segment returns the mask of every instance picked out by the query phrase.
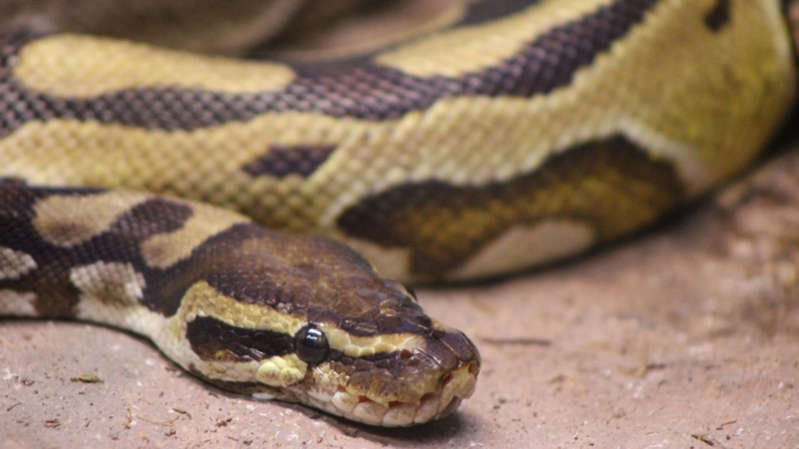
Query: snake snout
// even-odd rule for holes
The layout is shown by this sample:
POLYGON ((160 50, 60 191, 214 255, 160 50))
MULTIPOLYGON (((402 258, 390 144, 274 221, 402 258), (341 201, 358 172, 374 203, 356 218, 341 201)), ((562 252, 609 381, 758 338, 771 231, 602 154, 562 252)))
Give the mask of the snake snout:
POLYGON ((439 329, 434 330, 430 338, 428 338, 424 352, 443 372, 451 371, 465 365, 471 366, 475 376, 479 370, 480 362, 480 357, 479 352, 473 342, 462 332, 458 330, 444 327, 439 325, 439 329))
MULTIPOLYGON (((436 404, 434 418, 440 418, 449 414, 456 410, 461 401, 471 396, 474 390, 481 363, 479 352, 471 340, 461 331, 437 325, 431 336, 427 339, 425 347, 419 355, 434 366, 433 370, 439 373, 437 381, 437 386, 433 388, 434 393, 428 393, 422 399, 422 405, 431 400, 436 404)), ((422 406, 421 412, 427 407, 422 406)))

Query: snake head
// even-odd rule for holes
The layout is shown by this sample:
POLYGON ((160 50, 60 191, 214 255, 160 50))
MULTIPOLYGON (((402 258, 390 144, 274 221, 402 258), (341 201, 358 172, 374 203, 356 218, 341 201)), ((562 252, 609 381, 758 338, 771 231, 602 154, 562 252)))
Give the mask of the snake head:
POLYGON ((298 331, 295 341, 296 353, 299 359, 308 364, 306 375, 298 384, 288 387, 299 401, 347 418, 372 425, 403 426, 422 423, 448 415, 473 392, 480 364, 479 353, 471 341, 462 332, 445 326, 427 316, 409 292, 393 281, 379 281, 368 287, 362 285, 358 292, 376 301, 376 307, 349 311, 347 315, 333 317, 329 311, 322 313, 298 331))
POLYGON ((426 315, 413 294, 400 283, 381 278, 363 258, 345 246, 325 238, 273 233, 253 226, 241 225, 235 237, 209 252, 214 258, 182 299, 176 326, 187 336, 194 361, 188 367, 202 377, 226 388, 251 394, 254 398, 274 398, 298 402, 359 422, 385 426, 408 426, 443 417, 456 409, 461 400, 472 395, 480 364, 479 354, 473 343, 461 332, 447 327, 426 315))

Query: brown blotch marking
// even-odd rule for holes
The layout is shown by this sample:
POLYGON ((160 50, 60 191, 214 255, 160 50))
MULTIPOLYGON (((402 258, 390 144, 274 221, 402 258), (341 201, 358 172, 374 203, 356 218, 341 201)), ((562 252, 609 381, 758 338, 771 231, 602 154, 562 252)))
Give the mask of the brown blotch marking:
MULTIPOLYGON (((11 226, 18 220, 27 222, 34 217, 33 204, 43 196, 40 192, 35 192, 21 180, 17 178, 12 178, 0 177, 0 231, 4 231, 0 236, 1 237, 10 235, 12 230, 11 226)), ((9 242, 6 246, 12 246, 9 242)))
POLYGON ((35 284, 35 288, 37 292, 35 301, 33 305, 36 310, 38 315, 43 317, 64 318, 74 318, 75 314, 75 308, 80 301, 77 291, 72 287, 63 282, 57 282, 60 280, 54 280, 49 283, 50 279, 40 279, 35 284))
POLYGON ((187 324, 186 331, 186 336, 193 350, 202 360, 211 361, 231 361, 235 362, 258 361, 274 356, 287 354, 294 351, 294 337, 286 334, 263 330, 247 329, 231 326, 212 317, 198 317, 187 324))
POLYGON ((704 18, 704 23, 711 31, 716 32, 720 31, 725 25, 729 23, 731 16, 730 9, 731 7, 730 0, 716 0, 715 4, 707 13, 704 18))
POLYGON ((246 164, 242 170, 254 177, 267 175, 281 178, 293 174, 305 177, 311 174, 326 161, 329 156, 335 149, 337 145, 329 144, 316 144, 282 145, 275 144, 271 146, 265 154, 246 164))
POLYGON ((405 184, 368 198, 345 211, 338 220, 338 226, 349 236, 368 240, 387 247, 408 247, 411 252, 411 271, 426 278, 437 278, 462 265, 488 243, 516 225, 532 225, 549 218, 571 219, 591 225, 600 239, 609 239, 652 221, 663 212, 673 207, 683 196, 683 188, 675 169, 666 162, 655 160, 623 136, 618 135, 604 140, 577 146, 550 157, 542 166, 527 174, 517 176, 507 181, 492 183, 480 187, 451 185, 439 181, 405 184))
POLYGON ((109 234, 127 240, 131 243, 145 241, 154 235, 167 234, 180 230, 193 214, 193 210, 188 204, 161 197, 153 197, 132 208, 121 216, 110 228, 109 234))

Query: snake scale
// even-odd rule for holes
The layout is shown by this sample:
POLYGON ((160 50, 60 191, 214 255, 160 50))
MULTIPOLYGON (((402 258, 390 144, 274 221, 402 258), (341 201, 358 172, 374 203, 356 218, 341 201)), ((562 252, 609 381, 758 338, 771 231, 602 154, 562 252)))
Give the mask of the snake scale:
POLYGON ((741 169, 761 150, 794 103, 795 71, 788 1, 768 0, 514 0, 451 3, 435 26, 405 40, 351 55, 312 61, 238 59, 180 51, 115 38, 7 27, 0 43, 0 315, 69 318, 109 324, 149 337, 170 359, 208 382, 258 398, 294 401, 354 420, 382 426, 405 426, 445 416, 472 393, 481 363, 477 349, 465 335, 425 315, 412 292, 397 281, 446 281, 492 276, 576 253, 645 225, 741 169))

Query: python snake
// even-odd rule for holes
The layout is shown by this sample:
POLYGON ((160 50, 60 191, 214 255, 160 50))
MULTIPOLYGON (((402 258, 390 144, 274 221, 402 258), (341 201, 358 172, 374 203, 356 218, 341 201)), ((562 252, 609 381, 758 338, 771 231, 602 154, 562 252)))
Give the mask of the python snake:
POLYGON ((447 12, 447 24, 408 40, 358 55, 313 62, 244 60, 190 53, 112 38, 67 33, 41 34, 22 27, 4 32, 0 50, 0 315, 70 318, 110 324, 149 337, 170 359, 208 382, 257 397, 295 401, 364 423, 402 427, 447 415, 473 391, 480 364, 479 353, 467 336, 424 315, 412 292, 394 280, 435 281, 487 277, 573 254, 647 224, 744 167, 766 143, 793 103, 796 77, 785 2, 768 0, 515 0, 455 3, 447 12))

